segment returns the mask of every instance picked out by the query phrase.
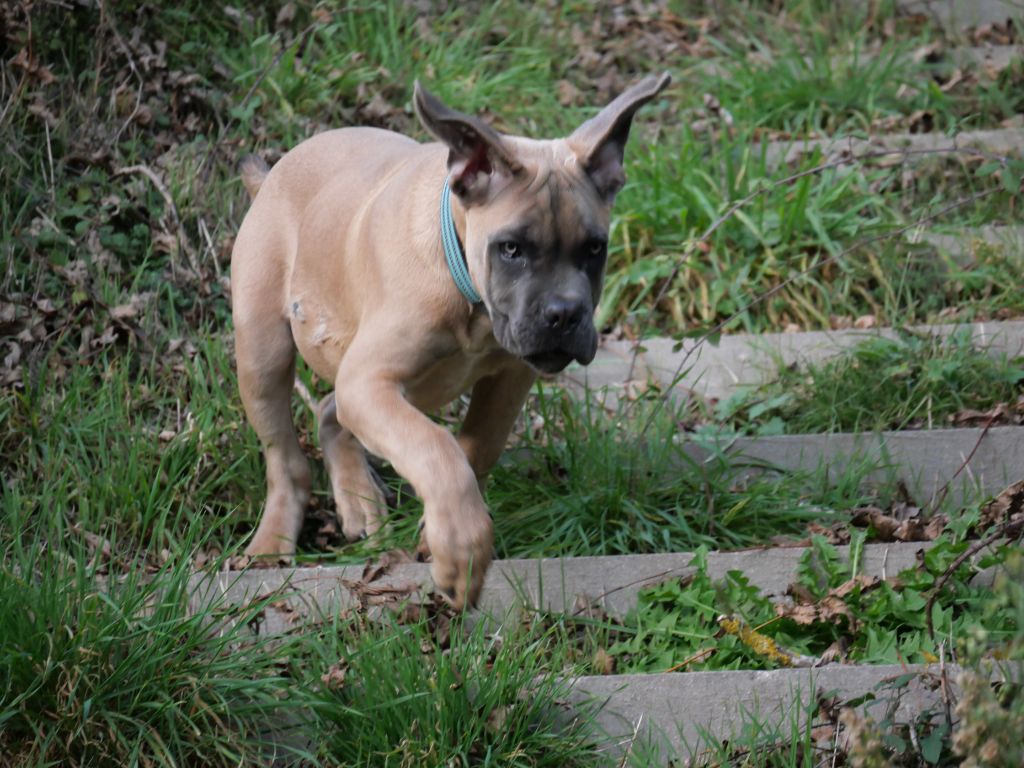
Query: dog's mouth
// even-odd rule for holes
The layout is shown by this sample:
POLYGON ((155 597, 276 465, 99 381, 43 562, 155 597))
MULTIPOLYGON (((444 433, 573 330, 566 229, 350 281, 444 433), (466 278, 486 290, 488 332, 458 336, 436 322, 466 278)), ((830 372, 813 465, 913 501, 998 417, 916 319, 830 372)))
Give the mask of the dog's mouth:
POLYGON ((573 353, 558 349, 529 354, 522 357, 530 366, 543 373, 552 374, 560 372, 574 359, 573 353))

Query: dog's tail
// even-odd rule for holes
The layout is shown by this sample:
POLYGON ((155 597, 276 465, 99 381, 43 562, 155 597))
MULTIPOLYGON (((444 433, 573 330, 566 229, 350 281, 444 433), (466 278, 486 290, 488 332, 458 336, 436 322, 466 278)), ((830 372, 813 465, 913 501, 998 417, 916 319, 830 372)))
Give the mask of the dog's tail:
POLYGON ((249 194, 251 199, 255 198, 270 169, 266 162, 257 156, 252 154, 248 154, 241 159, 239 167, 240 174, 244 185, 249 194))

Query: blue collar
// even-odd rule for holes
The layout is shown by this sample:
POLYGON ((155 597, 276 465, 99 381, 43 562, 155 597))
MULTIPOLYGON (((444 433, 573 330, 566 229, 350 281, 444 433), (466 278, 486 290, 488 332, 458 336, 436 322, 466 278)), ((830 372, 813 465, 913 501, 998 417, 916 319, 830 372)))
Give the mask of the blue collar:
POLYGON ((460 291, 471 304, 477 304, 482 301, 473 284, 465 259, 458 241, 456 230, 451 211, 449 176, 445 181, 441 197, 441 205, 440 209, 442 241, 448 268, 453 280, 460 291))

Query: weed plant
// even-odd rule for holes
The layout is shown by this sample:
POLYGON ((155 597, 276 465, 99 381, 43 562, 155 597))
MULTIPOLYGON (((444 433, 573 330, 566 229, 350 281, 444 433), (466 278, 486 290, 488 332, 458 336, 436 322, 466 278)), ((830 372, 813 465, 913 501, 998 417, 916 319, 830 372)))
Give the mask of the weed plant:
MULTIPOLYGON (((609 650, 620 657, 620 668, 636 671, 739 669, 766 669, 789 665, 775 648, 782 649, 786 655, 813 658, 841 648, 843 661, 866 663, 937 663, 942 641, 950 652, 966 655, 970 638, 984 636, 988 649, 996 648, 1004 656, 1013 646, 1020 629, 1014 607, 993 605, 990 588, 971 585, 972 566, 963 566, 947 584, 931 607, 934 635, 929 632, 925 612, 931 588, 969 544, 942 539, 924 552, 922 565, 903 570, 895 580, 858 579, 859 559, 865 535, 854 536, 849 564, 841 562, 834 547, 817 536, 802 557, 792 591, 800 604, 781 611, 739 572, 732 572, 719 584, 708 578, 704 553, 696 555, 694 576, 646 589, 627 624, 629 637, 609 650), (722 631, 722 616, 733 617, 762 636, 753 639, 722 631)), ((1001 566, 1017 549, 1005 546, 984 559, 978 567, 1001 566)))

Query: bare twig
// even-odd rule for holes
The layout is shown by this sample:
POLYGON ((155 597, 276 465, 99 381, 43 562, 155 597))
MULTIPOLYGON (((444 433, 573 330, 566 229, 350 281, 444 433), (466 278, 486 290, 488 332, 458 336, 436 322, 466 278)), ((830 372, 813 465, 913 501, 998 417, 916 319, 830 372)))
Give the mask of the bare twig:
MULTIPOLYGON (((645 435, 665 404, 691 357, 708 339, 717 334, 737 317, 775 295, 798 280, 830 264, 838 262, 854 252, 874 243, 891 238, 939 218, 952 211, 974 202, 999 190, 993 189, 983 190, 956 201, 931 214, 906 225, 861 240, 837 253, 810 266, 794 274, 744 305, 731 315, 720 322, 700 337, 691 349, 686 352, 648 417, 641 431, 641 436, 645 435)), ((640 342, 634 353, 637 354, 640 342)), ((633 407, 636 401, 627 407, 633 407)))
POLYGON ((670 673, 675 672, 682 668, 691 664, 702 660, 717 650, 717 647, 707 647, 665 670, 665 673, 670 673))
POLYGON ((634 744, 639 734, 644 716, 642 712, 638 719, 637 719, 633 733, 629 740, 628 745, 619 764, 619 768, 623 768, 627 765, 633 749, 634 744))
MULTIPOLYGON (((602 593, 588 602, 592 605, 600 602, 610 595, 636 585, 663 579, 667 577, 680 573, 680 569, 669 569, 656 574, 650 574, 627 583, 608 590, 602 593)), ((586 610, 586 606, 574 610, 572 616, 576 616, 586 610)))
POLYGON ((1009 538, 1017 536, 1024 532, 1024 517, 1015 517, 1005 521, 990 535, 976 542, 962 553, 950 564, 934 586, 924 609, 929 636, 934 644, 935 638, 935 633, 933 624, 932 611, 935 601, 946 583, 959 568, 965 562, 996 541, 1001 538, 1009 538))
POLYGON ((939 509, 944 501, 953 482, 968 466, 991 428, 998 413, 994 411, 984 425, 982 431, 971 450, 958 468, 951 477, 947 480, 939 491, 934 497, 929 507, 929 514, 933 513, 939 509))
POLYGON ((57 205, 55 188, 56 184, 52 150, 52 144, 48 121, 43 120, 46 142, 47 155, 49 170, 49 190, 52 204, 55 210, 57 205))
POLYGON ((198 227, 205 242, 210 255, 210 259, 218 279, 222 277, 222 271, 219 262, 217 251, 208 227, 204 219, 201 215, 198 219, 198 227))
POLYGON ((953 723, 953 695, 949 680, 948 670, 946 664, 946 643, 944 641, 939 644, 939 673, 940 685, 944 709, 944 714, 949 732, 952 733, 953 723))
POLYGON ((316 403, 309 390, 301 380, 296 376, 293 382, 293 388, 307 406, 315 416, 319 417, 319 410, 316 403))
MULTIPOLYGON (((185 254, 192 272, 197 278, 200 274, 194 250, 186 233, 173 198, 161 179, 152 169, 145 165, 134 165, 117 169, 113 175, 137 174, 144 176, 151 181, 164 200, 172 217, 180 245, 185 254)), ((172 257, 172 271, 175 271, 175 263, 172 257)))

